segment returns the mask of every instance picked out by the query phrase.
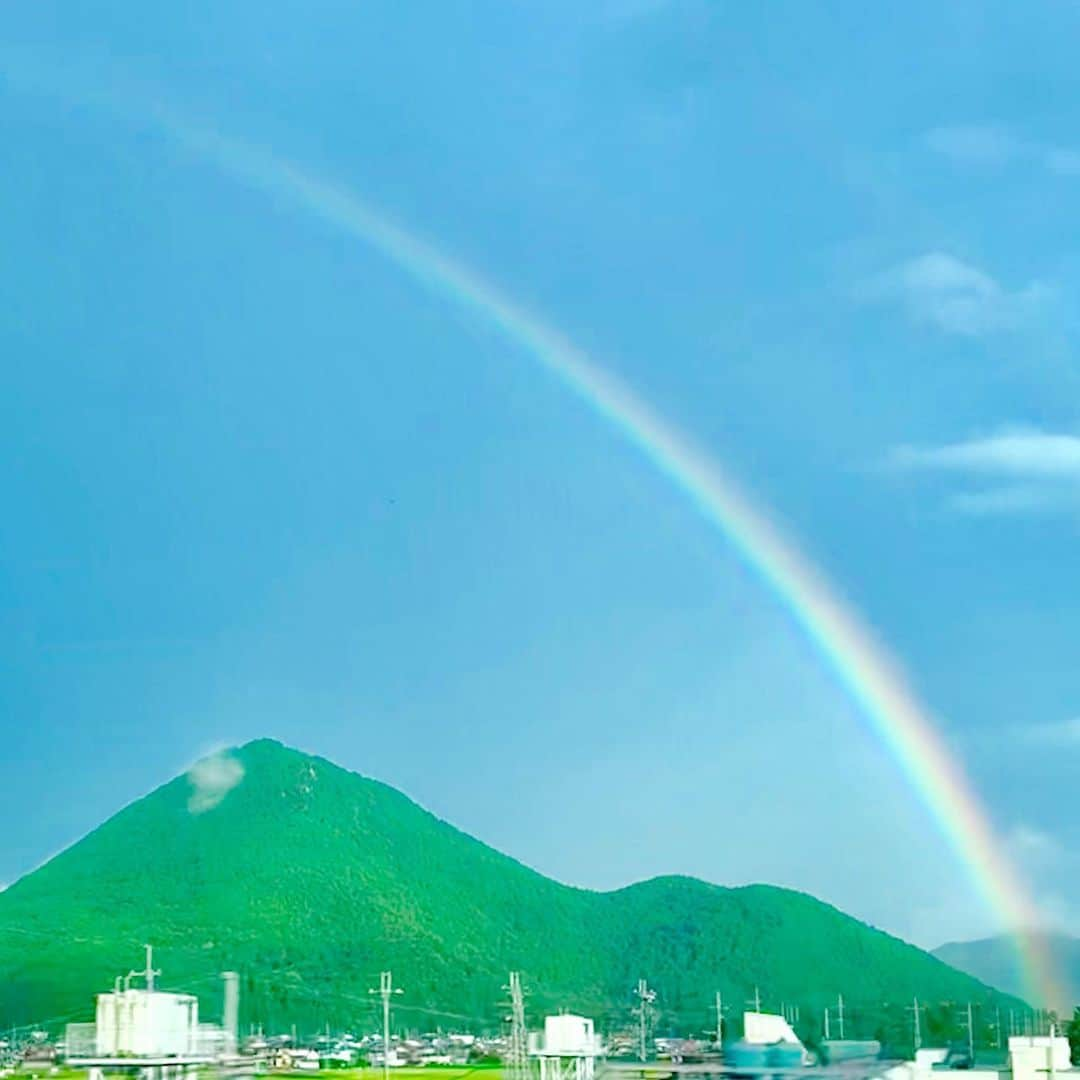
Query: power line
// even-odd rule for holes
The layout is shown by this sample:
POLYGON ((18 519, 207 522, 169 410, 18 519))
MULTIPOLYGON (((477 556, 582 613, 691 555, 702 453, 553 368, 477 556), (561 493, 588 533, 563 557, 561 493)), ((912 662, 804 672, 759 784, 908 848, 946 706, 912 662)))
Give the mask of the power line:
MULTIPOLYGON (((64 943, 92 944, 104 946, 129 945, 142 947, 144 942, 133 939, 107 939, 81 936, 70 934, 64 931, 64 943)), ((37 930, 29 928, 0 923, 0 932, 4 932, 55 940, 57 933, 37 930)))
MULTIPOLYGON (((288 988, 289 994, 322 1004, 331 1001, 344 1001, 362 1004, 368 1007, 372 1004, 370 997, 363 997, 336 989, 321 989, 309 986, 292 984, 288 988)), ((491 1017, 472 1014, 465 1014, 418 1005, 398 1002, 393 1006, 397 1010, 485 1024, 491 1022, 491 1017)), ((376 989, 368 993, 380 993, 376 989)), ((404 992, 395 989, 395 994, 404 992)), ((211 976, 215 981, 219 976, 211 976)))

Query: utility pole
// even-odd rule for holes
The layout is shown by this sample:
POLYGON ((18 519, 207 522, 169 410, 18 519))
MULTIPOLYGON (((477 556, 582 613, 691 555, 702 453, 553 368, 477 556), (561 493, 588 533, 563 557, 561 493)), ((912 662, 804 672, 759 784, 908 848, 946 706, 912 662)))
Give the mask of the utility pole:
POLYGON ((511 1011, 510 1020, 511 1026, 507 1076, 507 1080, 528 1080, 529 1071, 528 1064, 528 1036, 525 1018, 524 1003, 524 996, 518 971, 511 971, 509 977, 510 1007, 511 1011))
POLYGON ((838 1023, 839 1037, 840 1041, 843 1041, 845 1037, 844 1030, 844 1004, 842 994, 838 994, 838 1023))
POLYGON ((1001 1011, 999 1005, 996 1009, 995 1030, 995 1048, 999 1049, 1003 1046, 1001 1021, 1001 1011))
POLYGON ((716 1042, 718 1046, 722 1046, 723 1036, 723 1010, 722 995, 720 991, 716 991, 715 996, 716 1024, 716 1042))
POLYGON ((916 1052, 921 1048, 921 1025, 920 1006, 917 997, 914 997, 912 1006, 906 1007, 913 1012, 913 1044, 916 1052))
POLYGON ((754 995, 752 999, 748 999, 747 1004, 754 1004, 754 1012, 761 1012, 761 999, 759 986, 755 985, 754 991, 754 995))
POLYGON ((824 1010, 824 1041, 830 1041, 830 1021, 829 1008, 826 1006, 824 1010))
POLYGON ((144 947, 146 956, 146 967, 143 973, 146 983, 146 989, 152 993, 155 988, 155 976, 160 975, 161 971, 155 971, 152 966, 153 952, 153 946, 147 943, 144 947))
POLYGON ((392 972, 383 970, 380 974, 380 985, 378 989, 369 989, 369 994, 377 994, 381 996, 383 1015, 383 1080, 389 1080, 390 1026, 390 1003, 392 995, 404 993, 402 989, 393 987, 392 980, 392 972))
POLYGON ((649 989, 646 979, 639 979, 635 993, 639 1001, 633 1010, 637 1017, 639 1032, 639 1060, 644 1063, 647 1059, 647 1039, 649 1022, 656 997, 656 991, 649 989))
POLYGON ((967 1040, 969 1057, 969 1061, 974 1064, 974 1035, 972 1005, 969 1001, 966 1006, 965 1015, 965 1021, 967 1033, 967 1040))

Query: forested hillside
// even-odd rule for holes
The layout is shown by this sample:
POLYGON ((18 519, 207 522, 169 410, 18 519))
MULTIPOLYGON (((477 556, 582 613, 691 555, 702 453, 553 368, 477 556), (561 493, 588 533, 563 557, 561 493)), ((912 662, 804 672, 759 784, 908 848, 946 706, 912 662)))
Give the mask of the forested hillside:
POLYGON ((273 1027, 293 1022, 361 1026, 371 1017, 367 989, 386 967, 404 989, 396 1016, 413 1027, 497 1022, 507 970, 522 971, 532 1012, 567 1005, 613 1024, 626 1016, 635 980, 644 975, 658 991, 659 1025, 699 1031, 709 1027, 714 990, 721 990, 737 1011, 758 985, 768 1006, 800 1003, 804 1023, 814 1023, 823 1003, 843 991, 853 1023, 878 1024, 883 1001, 902 1025, 904 1007, 915 994, 926 1003, 972 1000, 989 1008, 994 992, 933 957, 804 894, 767 886, 723 888, 686 878, 659 878, 605 894, 556 883, 439 820, 392 788, 265 739, 232 752, 243 779, 216 804, 193 793, 189 777, 180 776, 129 807, 0 896, 0 1025, 91 1014, 92 995, 142 961, 141 943, 153 942, 166 985, 196 990, 210 1018, 220 1010, 217 973, 228 968, 241 972, 243 1017, 273 1027))

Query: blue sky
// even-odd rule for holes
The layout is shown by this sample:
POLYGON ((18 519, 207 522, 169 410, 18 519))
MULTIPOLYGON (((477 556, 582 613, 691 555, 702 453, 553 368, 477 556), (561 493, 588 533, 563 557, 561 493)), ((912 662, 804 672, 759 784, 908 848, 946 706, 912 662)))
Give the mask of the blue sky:
POLYGON ((283 199, 241 185, 173 139, 153 118, 162 107, 262 148, 371 201, 565 331, 738 476, 890 647, 968 769, 1051 923, 1074 924, 1079 819, 1063 797, 1080 755, 1080 591, 1074 586, 1080 471, 1074 338, 1080 270, 1067 225, 1080 196, 1075 7, 994 5, 739 5, 685 0, 432 4, 308 2, 176 10, 105 1, 87 10, 44 1, 9 11, 0 65, 4 168, 0 172, 0 477, 6 505, 0 528, 0 712, 5 724, 0 881, 9 881, 211 748, 268 734, 394 784, 453 822, 560 879, 604 888, 669 870, 729 883, 761 879, 804 888, 924 945, 993 928, 891 762, 773 598, 640 455, 481 319, 428 292, 375 252, 283 199))

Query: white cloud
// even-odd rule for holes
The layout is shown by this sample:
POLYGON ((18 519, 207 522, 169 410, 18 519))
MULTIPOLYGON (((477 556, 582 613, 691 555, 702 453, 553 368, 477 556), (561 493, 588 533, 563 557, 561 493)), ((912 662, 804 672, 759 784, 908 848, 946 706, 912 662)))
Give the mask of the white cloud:
POLYGON ((602 13, 605 18, 614 21, 632 20, 652 15, 668 6, 670 0, 605 0, 601 8, 602 13))
POLYGON ((1071 493, 1056 487, 1031 484, 1009 485, 977 491, 969 491, 952 494, 947 501, 949 508, 959 513, 975 517, 998 516, 1017 516, 1068 511, 1080 508, 1080 492, 1071 493))
POLYGON ((1048 170, 1062 176, 1080 176, 1080 151, 1074 149, 1058 147, 1049 147, 1043 151, 1043 162, 1048 170))
POLYGON ((975 266, 944 252, 929 252, 901 263, 873 279, 862 292, 866 300, 898 303, 914 322, 933 325, 944 332, 972 337, 1020 329, 1034 321, 1050 296, 1050 290, 1040 282, 1034 281, 1015 291, 1007 290, 992 276, 975 266))
POLYGON ((1019 823, 1011 827, 1004 837, 1005 846, 1012 861, 1030 873, 1035 873, 1046 868, 1053 868, 1064 853, 1064 847, 1058 839, 1045 831, 1024 823, 1019 823))
POLYGON ((984 166, 1002 164, 1022 151, 1022 145, 1006 132, 998 128, 972 125, 935 128, 925 135, 925 142, 930 149, 958 163, 984 166))
POLYGON ((928 148, 956 164, 973 167, 999 167, 1009 163, 1018 162, 1040 167, 1053 174, 1066 177, 1080 176, 1080 150, 1066 146, 1021 138, 1004 129, 992 126, 970 125, 937 127, 926 133, 923 140, 928 148))
POLYGON ((901 468, 934 470, 1017 478, 1066 479, 1080 481, 1080 437, 1067 434, 1055 434, 1033 429, 1012 429, 990 436, 928 448, 907 446, 896 448, 890 456, 891 463, 901 468))
POLYGON ((1026 741, 1043 746, 1080 749, 1080 717, 1072 717, 1062 720, 1022 725, 1015 729, 1015 734, 1026 741))
POLYGON ((192 788, 188 802, 188 810, 193 814, 199 814, 210 810, 219 805, 229 792, 242 781, 245 771, 241 762, 226 752, 217 752, 198 761, 188 770, 187 777, 192 788))
POLYGON ((933 447, 903 446, 893 449, 887 461, 895 469, 943 474, 982 481, 984 486, 952 493, 945 499, 950 509, 973 516, 1022 515, 1080 511, 1080 437, 1069 434, 1056 434, 1028 428, 1007 430, 989 436, 933 447))
POLYGON ((1026 882, 1032 899, 1034 925, 1029 928, 1037 931, 1075 933, 1078 912, 1072 900, 1075 863, 1068 848, 1061 839, 1042 829, 1025 823, 1017 823, 1002 836, 1007 857, 1026 882))

